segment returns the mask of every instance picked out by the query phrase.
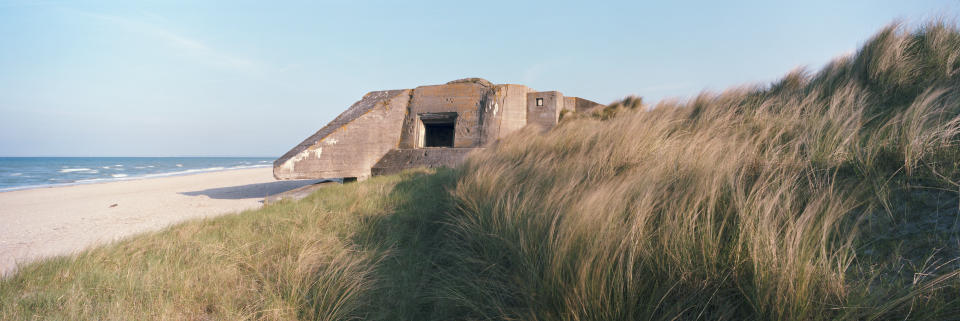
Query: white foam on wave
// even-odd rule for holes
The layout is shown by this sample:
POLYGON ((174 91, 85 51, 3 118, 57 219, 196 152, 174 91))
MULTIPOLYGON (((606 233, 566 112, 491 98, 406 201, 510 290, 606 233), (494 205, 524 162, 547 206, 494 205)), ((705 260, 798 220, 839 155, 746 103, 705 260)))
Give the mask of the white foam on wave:
POLYGON ((112 174, 111 176, 115 178, 119 178, 128 177, 128 175, 126 174, 112 174))
POLYGON ((110 166, 104 166, 100 168, 106 169, 110 169, 110 166))
POLYGON ((176 164, 176 167, 183 167, 183 165, 181 164, 176 164))
POLYGON ((88 172, 92 171, 94 173, 98 172, 89 168, 66 168, 59 171, 61 173, 80 172, 88 172))
POLYGON ((24 173, 12 173, 10 174, 8 175, 10 176, 20 176, 24 173))
POLYGON ((113 166, 117 167, 122 167, 125 165, 119 164, 117 164, 113 166))

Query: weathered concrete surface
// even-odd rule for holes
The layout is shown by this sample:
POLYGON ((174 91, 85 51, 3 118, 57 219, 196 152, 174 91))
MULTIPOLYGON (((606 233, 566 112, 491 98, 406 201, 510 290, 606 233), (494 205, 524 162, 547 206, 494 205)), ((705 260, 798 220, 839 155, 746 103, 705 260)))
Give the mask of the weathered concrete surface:
POLYGON ((480 82, 456 82, 443 85, 423 86, 414 89, 409 105, 409 113, 404 122, 404 127, 401 141, 399 146, 406 149, 423 147, 423 127, 419 118, 421 114, 447 112, 454 112, 458 114, 455 125, 454 147, 461 148, 476 147, 480 145, 481 130, 480 121, 480 113, 484 106, 488 94, 493 88, 486 83, 480 82))
POLYGON ((576 112, 588 112, 604 106, 594 102, 576 97, 566 97, 558 91, 537 92, 523 85, 511 84, 495 85, 480 78, 466 78, 441 85, 421 86, 414 89, 371 92, 332 122, 294 148, 274 163, 274 176, 279 179, 363 177, 399 171, 404 168, 419 167, 453 166, 462 161, 470 149, 483 147, 528 125, 533 125, 547 130, 557 125, 561 111, 576 112), (453 131, 452 147, 425 147, 426 123, 430 129, 432 145, 446 145, 453 131), (542 106, 536 104, 538 98, 542 100, 542 106))
POLYGON ((597 109, 606 107, 606 106, 589 100, 577 97, 573 97, 575 102, 574 105, 574 111, 578 113, 588 113, 592 112, 597 109))
POLYGON ((487 98, 487 105, 483 115, 484 134, 481 145, 485 145, 504 137, 511 133, 524 127, 527 123, 527 93, 534 91, 525 85, 505 84, 503 85, 497 85, 489 98, 487 98))
POLYGON ((563 100, 563 110, 574 112, 576 111, 576 103, 577 97, 564 97, 563 100))
POLYGON ((564 97, 560 92, 554 91, 546 91, 544 92, 533 92, 527 94, 527 124, 534 124, 538 125, 545 130, 553 128, 558 123, 560 112, 563 108, 564 102, 564 97), (542 106, 537 106, 537 99, 542 99, 542 106))
POLYGON ((454 167, 463 162, 469 153, 480 148, 423 148, 419 149, 400 149, 392 150, 373 166, 372 171, 372 175, 386 175, 396 173, 405 169, 423 167, 429 168, 446 167, 454 167))
POLYGON ((348 177, 366 177, 370 175, 370 168, 389 151, 397 147, 410 96, 412 90, 393 90, 389 91, 378 91, 369 93, 326 126, 274 162, 274 176, 278 179, 331 178, 348 177))

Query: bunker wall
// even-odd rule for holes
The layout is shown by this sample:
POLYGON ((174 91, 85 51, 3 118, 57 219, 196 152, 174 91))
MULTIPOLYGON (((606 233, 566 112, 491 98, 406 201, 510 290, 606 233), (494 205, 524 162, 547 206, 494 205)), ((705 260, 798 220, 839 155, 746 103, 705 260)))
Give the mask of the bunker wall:
POLYGON ((576 111, 576 103, 577 97, 564 97, 563 102, 563 110, 574 111, 576 111))
POLYGON ((450 84, 418 87, 413 90, 409 105, 409 112, 404 121, 399 147, 405 149, 422 147, 423 126, 420 117, 424 114, 430 114, 452 112, 456 113, 455 123, 454 148, 467 148, 481 146, 482 128, 480 122, 486 96, 492 88, 476 83, 452 83, 450 84))
POLYGON ((533 92, 527 94, 527 124, 535 124, 545 129, 549 129, 555 126, 558 121, 560 112, 563 108, 564 99, 562 93, 555 91, 548 91, 544 92, 533 92))
POLYGON ((585 99, 577 97, 573 97, 575 101, 574 107, 576 112, 581 113, 591 112, 595 109, 599 107, 601 108, 606 106, 601 104, 585 99))
POLYGON ((503 85, 505 93, 503 97, 503 101, 501 105, 501 121, 499 130, 496 134, 497 139, 502 138, 517 130, 521 129, 527 125, 527 94, 534 91, 528 87, 523 85, 503 85))
POLYGON ((406 114, 411 90, 397 90, 394 91, 371 92, 325 127, 293 149, 274 163, 274 176, 278 179, 334 178, 343 177, 366 177, 370 175, 370 168, 387 153, 398 146, 404 118, 406 114))
POLYGON ((431 168, 444 167, 454 167, 462 163, 469 153, 478 148, 423 148, 419 149, 396 149, 391 151, 387 154, 371 168, 372 175, 386 175, 396 173, 405 169, 421 167, 431 168))

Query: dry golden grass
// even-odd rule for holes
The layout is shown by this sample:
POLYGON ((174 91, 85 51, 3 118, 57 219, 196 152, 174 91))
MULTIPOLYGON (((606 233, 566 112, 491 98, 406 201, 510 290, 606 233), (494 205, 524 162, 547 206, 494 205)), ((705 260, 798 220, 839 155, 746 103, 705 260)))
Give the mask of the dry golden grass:
POLYGON ((594 117, 570 120, 545 135, 523 132, 470 159, 454 192, 459 210, 450 225, 457 241, 449 243, 453 277, 443 282, 447 297, 473 318, 594 320, 663 319, 828 319, 953 318, 960 314, 960 274, 957 214, 960 156, 960 33, 952 26, 933 22, 911 33, 892 25, 870 40, 857 55, 840 58, 818 73, 795 72, 769 87, 736 88, 719 94, 705 93, 686 103, 662 103, 651 108, 629 99, 594 117))

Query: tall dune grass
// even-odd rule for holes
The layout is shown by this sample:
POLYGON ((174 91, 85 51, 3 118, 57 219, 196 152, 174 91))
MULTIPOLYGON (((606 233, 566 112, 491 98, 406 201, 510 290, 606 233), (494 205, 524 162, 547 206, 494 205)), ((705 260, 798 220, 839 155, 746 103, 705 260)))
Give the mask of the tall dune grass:
POLYGON ((475 318, 593 320, 662 319, 886 319, 895 317, 954 318, 960 310, 957 256, 957 225, 939 230, 910 230, 904 220, 949 224, 957 220, 958 138, 960 127, 960 34, 951 24, 932 23, 911 32, 895 25, 882 30, 855 55, 839 58, 816 74, 796 71, 768 87, 737 88, 718 94, 705 93, 687 102, 617 108, 642 111, 566 122, 546 135, 522 132, 469 159, 454 193, 460 211, 452 219, 448 255, 455 261, 444 284, 445 296, 475 318), (939 245, 899 253, 881 240, 922 244, 921 233, 939 245), (954 204, 930 210, 937 197, 954 204))

